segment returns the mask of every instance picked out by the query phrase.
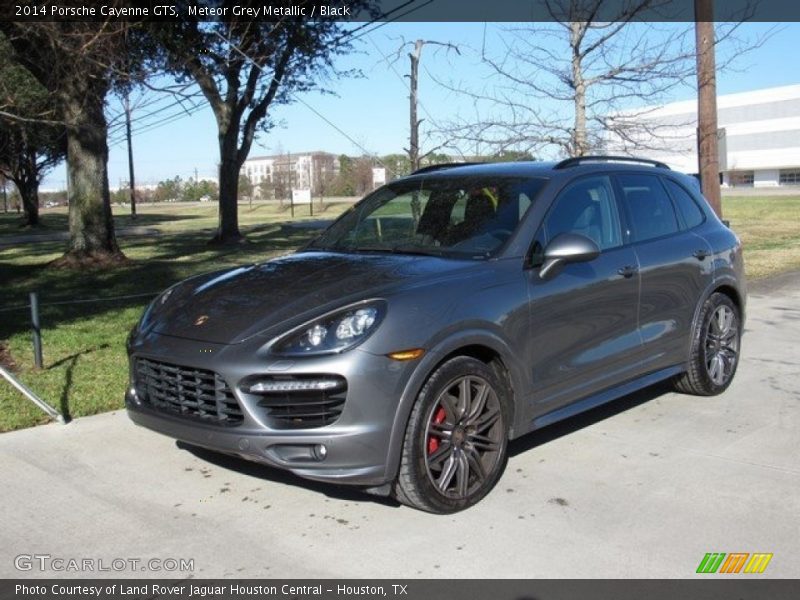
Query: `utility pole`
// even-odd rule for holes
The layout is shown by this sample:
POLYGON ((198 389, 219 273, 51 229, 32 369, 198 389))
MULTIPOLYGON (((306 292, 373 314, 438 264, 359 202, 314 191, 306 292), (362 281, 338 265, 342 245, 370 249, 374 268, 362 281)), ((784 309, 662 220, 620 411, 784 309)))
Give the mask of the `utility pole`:
POLYGON ((291 162, 291 154, 287 149, 288 182, 288 197, 290 204, 291 217, 294 218, 294 212, 293 189, 293 170, 291 162))
POLYGON ((129 178, 131 217, 132 221, 136 219, 136 210, 135 187, 133 154, 132 143, 131 120, 131 111, 128 92, 126 90, 123 98, 125 114, 126 131, 128 155, 129 178))
POLYGON ((310 216, 313 216, 313 196, 314 186, 312 166, 314 161, 314 153, 312 152, 309 159, 308 164, 308 171, 309 191, 310 195, 309 212, 310 216))
POLYGON ((698 163, 702 192, 717 215, 722 217, 721 196, 719 177, 719 163, 715 52, 715 40, 713 10, 713 0, 695 0, 695 17, 698 95, 698 163))

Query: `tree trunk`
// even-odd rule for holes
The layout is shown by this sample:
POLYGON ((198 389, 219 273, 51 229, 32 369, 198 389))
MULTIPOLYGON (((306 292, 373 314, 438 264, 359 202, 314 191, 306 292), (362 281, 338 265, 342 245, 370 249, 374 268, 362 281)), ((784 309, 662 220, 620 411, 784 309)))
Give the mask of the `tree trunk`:
POLYGON ((221 160, 219 170, 219 224, 217 234, 211 242, 225 244, 240 243, 243 239, 238 226, 238 187, 239 173, 241 165, 237 159, 237 129, 232 127, 233 131, 221 132, 219 138, 221 160))
POLYGON ((108 152, 107 141, 107 125, 104 113, 104 101, 107 85, 106 81, 94 79, 91 84, 76 77, 63 96, 67 129, 67 166, 69 186, 69 220, 70 240, 69 249, 64 258, 64 264, 88 264, 120 261, 124 257, 117 246, 111 209, 107 169, 108 152))
POLYGON ((415 44, 414 51, 409 54, 411 66, 410 73, 410 134, 408 154, 412 173, 420 168, 419 147, 419 126, 420 122, 417 116, 418 94, 418 70, 421 53, 424 44, 423 40, 417 40, 415 44))
POLYGON ((18 188, 22 201, 25 218, 25 226, 35 227, 39 225, 39 201, 38 192, 39 182, 34 178, 30 178, 17 183, 18 188))
POLYGON ((572 155, 578 157, 586 155, 588 151, 588 141, 586 125, 586 86, 584 80, 582 68, 582 57, 580 53, 580 42, 585 24, 577 22, 570 22, 572 54, 572 78, 574 89, 574 129, 572 135, 572 155))
POLYGON ((38 187, 39 185, 36 152, 25 149, 19 157, 18 169, 14 178, 14 182, 20 197, 25 219, 24 226, 35 227, 39 225, 39 208, 38 187))

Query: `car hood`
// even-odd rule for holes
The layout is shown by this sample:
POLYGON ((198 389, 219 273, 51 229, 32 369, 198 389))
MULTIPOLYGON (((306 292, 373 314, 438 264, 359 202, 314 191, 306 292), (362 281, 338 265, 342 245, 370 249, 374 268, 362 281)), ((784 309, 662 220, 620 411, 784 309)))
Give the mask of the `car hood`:
POLYGON ((423 283, 474 269, 476 262, 418 256, 378 254, 349 254, 318 252, 301 252, 262 263, 242 266, 195 277, 179 283, 154 302, 142 326, 149 331, 207 342, 227 344, 238 343, 258 334, 273 336, 316 316, 350 303, 385 295, 395 288, 423 283))

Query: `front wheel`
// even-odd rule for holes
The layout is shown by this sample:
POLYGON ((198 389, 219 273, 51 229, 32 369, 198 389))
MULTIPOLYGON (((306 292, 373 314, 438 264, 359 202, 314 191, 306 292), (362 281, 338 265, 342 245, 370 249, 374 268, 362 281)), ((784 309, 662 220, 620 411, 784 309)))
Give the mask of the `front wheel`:
POLYGON ((741 340, 741 324, 739 309, 728 296, 721 293, 714 293, 704 303, 692 341, 687 371, 675 379, 675 386, 678 391, 691 394, 708 396, 722 393, 730 384, 735 374, 739 360, 741 340))
POLYGON ((442 514, 457 512, 476 504, 493 488, 501 476, 507 458, 508 408, 507 388, 493 369, 479 360, 469 357, 457 357, 442 364, 430 377, 420 392, 410 417, 405 436, 400 469, 395 488, 395 497, 404 504, 426 511, 442 514))

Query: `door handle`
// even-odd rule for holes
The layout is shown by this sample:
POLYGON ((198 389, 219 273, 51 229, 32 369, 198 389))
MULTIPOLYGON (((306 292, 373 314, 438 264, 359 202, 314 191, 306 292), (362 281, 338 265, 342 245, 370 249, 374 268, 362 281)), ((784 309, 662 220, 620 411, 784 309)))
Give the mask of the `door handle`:
POLYGON ((701 249, 694 251, 693 256, 699 260, 702 261, 709 256, 710 256, 710 252, 706 250, 702 249, 701 249))
POLYGON ((627 265, 618 269, 618 274, 626 278, 632 277, 639 269, 635 266, 631 265, 627 265))

